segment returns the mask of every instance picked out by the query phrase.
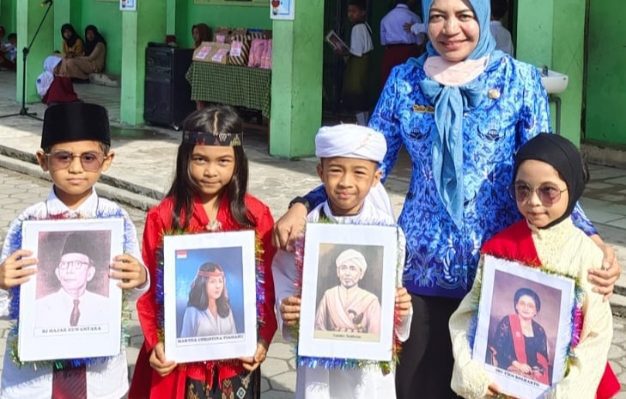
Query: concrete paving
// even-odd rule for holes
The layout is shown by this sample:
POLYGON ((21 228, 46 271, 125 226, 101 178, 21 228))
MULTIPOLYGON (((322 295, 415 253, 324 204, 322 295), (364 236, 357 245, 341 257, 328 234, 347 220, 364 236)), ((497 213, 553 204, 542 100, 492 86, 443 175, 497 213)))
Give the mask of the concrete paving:
MULTIPOLYGON (((161 197, 171 181, 176 150, 181 133, 161 128, 134 129, 119 125, 119 89, 90 85, 77 85, 76 89, 82 99, 102 104, 108 108, 114 127, 113 148, 117 154, 111 168, 102 181, 108 185, 98 187, 105 195, 138 208, 145 209, 161 197)), ((244 141, 250 162, 250 192, 268 203, 275 217, 280 216, 293 196, 304 193, 320 183, 314 172, 316 159, 287 160, 272 158, 267 153, 267 136, 254 127, 246 131, 244 141)), ((605 240, 614 246, 622 267, 626 264, 626 170, 592 166, 592 181, 582 202, 587 213, 597 226, 605 240)), ((39 177, 38 167, 32 164, 34 151, 39 148, 42 122, 24 117, 0 118, 0 167, 8 168, 39 177)), ((291 398, 295 383, 294 355, 292 349, 277 337, 271 347, 268 359, 263 367, 263 398, 291 398)), ((47 186, 37 179, 2 171, 0 183, 1 228, 5 227, 18 211, 47 192, 47 186)), ((396 211, 401 209, 410 173, 410 162, 404 152, 386 184, 396 211)), ((614 341, 610 354, 612 363, 622 382, 626 382, 626 319, 616 317, 614 341)), ((19 110, 19 106, 12 99, 15 87, 10 74, 0 73, 0 115, 19 110)), ((136 325, 130 347, 137 348, 141 345, 140 329, 136 325)), ((132 215, 141 232, 143 223, 143 213, 137 209, 132 215)), ((615 309, 626 309, 626 300, 614 294, 615 309)), ((626 276, 622 276, 618 293, 626 293, 626 276)), ((44 106, 37 104, 30 108, 43 115, 44 106)), ((129 360, 133 363, 137 350, 130 349, 129 360)), ((617 397, 626 399, 626 390, 617 397)), ((0 328, 7 329, 7 324, 0 324, 0 328)))

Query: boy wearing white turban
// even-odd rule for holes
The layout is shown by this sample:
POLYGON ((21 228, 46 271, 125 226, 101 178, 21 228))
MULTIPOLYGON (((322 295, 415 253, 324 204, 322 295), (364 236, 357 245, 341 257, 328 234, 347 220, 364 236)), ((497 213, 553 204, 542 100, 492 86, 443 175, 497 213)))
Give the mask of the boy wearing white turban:
POLYGON ((364 276, 367 269, 367 261, 361 253, 353 249, 347 249, 339 254, 336 260, 337 274, 340 284, 327 290, 324 294, 316 312, 315 329, 323 331, 335 331, 353 333, 380 334, 380 303, 377 297, 370 292, 359 287, 358 283, 364 276))
MULTIPOLYGON (((323 218, 332 223, 390 225, 395 225, 390 200, 380 181, 381 173, 379 166, 386 152, 386 142, 382 134, 370 128, 356 125, 346 124, 320 128, 315 138, 316 154, 319 159, 317 171, 329 199, 309 212, 307 222, 317 222, 323 218)), ((378 367, 340 369, 312 368, 298 365, 296 399, 352 398, 395 399, 395 376, 393 372, 384 375, 378 367)), ((377 297, 357 286, 367 267, 367 263, 361 254, 353 250, 346 250, 337 259, 337 274, 343 285, 331 288, 328 292, 336 289, 338 295, 350 292, 351 301, 354 293, 368 295, 358 295, 363 304, 370 305, 373 298, 375 306, 362 306, 349 312, 329 303, 325 307, 337 315, 343 314, 352 319, 343 324, 326 325, 325 329, 344 328, 351 331, 377 333, 380 327, 364 320, 367 312, 370 319, 380 320, 380 307, 377 297), (341 274, 340 267, 353 264, 358 270, 356 277, 341 274)), ((289 326, 296 325, 300 316, 300 299, 296 290, 298 275, 293 254, 279 250, 273 259, 273 270, 280 327, 284 337, 290 340, 289 326)), ((408 337, 412 314, 410 297, 399 281, 396 293, 396 314, 401 317, 401 323, 395 332, 398 339, 404 342, 408 337)), ((399 254, 398 265, 404 265, 404 235, 399 233, 399 254)), ((397 275, 402 276, 402 270, 397 270, 397 275)))

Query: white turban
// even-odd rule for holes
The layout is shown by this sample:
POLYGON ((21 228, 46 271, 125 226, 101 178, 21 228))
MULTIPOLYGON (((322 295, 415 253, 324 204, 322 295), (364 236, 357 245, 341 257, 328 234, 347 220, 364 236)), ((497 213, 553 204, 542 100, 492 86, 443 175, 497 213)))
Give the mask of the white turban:
POLYGON ((366 273, 365 272, 367 268, 367 263, 364 256, 359 252, 353 249, 349 249, 340 253, 336 260, 336 267, 340 267, 340 265, 348 264, 349 265, 354 265, 360 268, 362 273, 366 273))
POLYGON ((377 131, 368 127, 351 124, 341 124, 334 126, 320 128, 315 138, 316 152, 316 157, 321 158, 342 157, 364 159, 381 163, 387 150, 386 141, 383 135, 377 131))

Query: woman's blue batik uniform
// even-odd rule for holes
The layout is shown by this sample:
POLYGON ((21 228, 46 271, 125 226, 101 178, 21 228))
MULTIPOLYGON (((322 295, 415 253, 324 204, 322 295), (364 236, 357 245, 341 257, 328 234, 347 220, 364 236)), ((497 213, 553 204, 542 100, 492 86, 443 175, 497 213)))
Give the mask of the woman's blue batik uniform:
MULTIPOLYGON (((537 68, 518 61, 499 51, 494 51, 486 69, 477 79, 483 88, 481 104, 464 113, 463 120, 463 175, 464 193, 461 222, 457 226, 443 205, 433 179, 433 139, 436 132, 432 105, 420 88, 419 82, 426 79, 423 64, 425 58, 413 59, 395 68, 383 91, 370 122, 370 127, 382 132, 386 137, 388 148, 382 167, 385 176, 392 170, 401 146, 405 146, 410 156, 413 170, 409 188, 399 222, 407 237, 407 259, 404 275, 405 285, 411 293, 420 295, 461 298, 467 293, 474 278, 482 244, 493 235, 521 218, 514 201, 507 192, 513 178, 513 156, 522 144, 540 132, 549 132, 549 107, 537 68)), ((596 230, 578 206, 573 215, 576 225, 589 234, 595 234, 596 230)))

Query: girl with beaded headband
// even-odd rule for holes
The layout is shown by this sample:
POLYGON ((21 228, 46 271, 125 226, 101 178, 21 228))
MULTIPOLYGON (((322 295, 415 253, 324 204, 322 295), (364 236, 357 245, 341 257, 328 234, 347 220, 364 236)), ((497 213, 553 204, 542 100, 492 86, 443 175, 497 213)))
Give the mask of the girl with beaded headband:
MULTIPOLYGON (((274 292, 271 265, 275 251, 271 243, 273 220, 269 208, 261 201, 246 193, 248 177, 248 161, 242 146, 242 121, 231 107, 215 106, 191 113, 183 123, 183 138, 178 150, 174 180, 164 199, 147 214, 143 240, 143 257, 155 284, 137 303, 138 314, 144 335, 144 343, 139 355, 128 398, 208 398, 237 397, 243 399, 259 397, 260 364, 264 359, 276 328, 274 308, 274 292), (165 358, 163 339, 163 235, 168 234, 190 234, 211 231, 233 231, 254 228, 257 239, 257 299, 258 341, 255 356, 247 358, 179 364, 165 358)), ((190 295, 189 306, 194 306, 195 298, 190 295)))
POLYGON ((201 265, 192 284, 186 309, 183 317, 181 337, 189 337, 233 334, 237 333, 234 319, 227 293, 225 274, 221 266, 210 261, 201 265))

